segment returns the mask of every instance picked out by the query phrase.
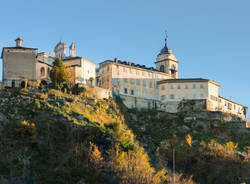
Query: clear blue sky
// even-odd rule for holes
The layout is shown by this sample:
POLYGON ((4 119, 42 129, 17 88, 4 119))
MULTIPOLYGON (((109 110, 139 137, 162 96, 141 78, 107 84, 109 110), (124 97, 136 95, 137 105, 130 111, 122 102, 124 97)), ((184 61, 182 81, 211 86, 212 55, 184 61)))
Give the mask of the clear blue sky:
POLYGON ((250 0, 212 0, 206 1, 194 0, 119 0, 25 0, 1 1, 0 47, 15 45, 14 40, 19 36, 23 38, 25 47, 36 47, 41 52, 52 52, 54 47, 60 39, 69 45, 73 40, 77 47, 77 55, 87 58, 97 63, 107 59, 117 58, 153 67, 157 55, 164 44, 164 30, 168 29, 169 39, 168 44, 179 60, 179 74, 181 78, 198 77, 208 78, 222 84, 220 92, 222 96, 229 98, 250 107, 250 63, 249 59, 250 41, 250 0))

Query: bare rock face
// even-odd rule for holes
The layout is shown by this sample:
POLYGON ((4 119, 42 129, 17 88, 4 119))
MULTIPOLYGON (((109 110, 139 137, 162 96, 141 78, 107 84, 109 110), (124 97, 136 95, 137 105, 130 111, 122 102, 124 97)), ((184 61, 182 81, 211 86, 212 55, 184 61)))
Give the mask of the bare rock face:
POLYGON ((208 125, 205 123, 201 121, 197 121, 197 122, 192 123, 192 128, 195 129, 200 129, 206 132, 208 131, 208 125))
POLYGON ((88 98, 87 101, 88 104, 93 106, 96 105, 97 101, 96 99, 88 98))
POLYGON ((84 179, 82 179, 76 184, 87 184, 84 179))
POLYGON ((0 112, 0 122, 6 122, 7 120, 6 116, 4 114, 0 112))
POLYGON ((191 130, 188 126, 184 125, 182 126, 177 128, 179 132, 186 133, 187 133, 191 130))

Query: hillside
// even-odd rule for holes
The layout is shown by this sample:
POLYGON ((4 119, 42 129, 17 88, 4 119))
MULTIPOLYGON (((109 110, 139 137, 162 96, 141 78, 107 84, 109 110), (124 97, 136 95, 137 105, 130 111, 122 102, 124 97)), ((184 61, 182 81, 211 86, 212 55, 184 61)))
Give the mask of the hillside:
POLYGON ((248 130, 239 126, 237 122, 225 122, 220 119, 209 119, 209 112, 185 112, 177 114, 173 114, 151 110, 139 111, 134 109, 128 110, 118 98, 116 102, 112 100, 99 100, 82 96, 70 95, 54 90, 46 92, 35 90, 1 90, 0 95, 0 183, 73 183, 82 184, 87 183, 91 184, 98 183, 133 183, 137 184, 160 183, 172 183, 173 148, 175 150, 176 174, 175 179, 177 183, 234 183, 236 179, 247 182, 250 171, 250 135, 248 130), (186 118, 195 116, 199 117, 194 119, 186 118))

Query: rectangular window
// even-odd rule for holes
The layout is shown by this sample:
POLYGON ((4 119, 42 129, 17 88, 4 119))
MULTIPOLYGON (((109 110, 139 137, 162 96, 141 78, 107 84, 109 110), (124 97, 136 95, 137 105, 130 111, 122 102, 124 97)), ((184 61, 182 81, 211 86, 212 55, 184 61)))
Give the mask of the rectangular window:
POLYGON ((143 79, 143 86, 146 87, 146 81, 147 80, 143 79))
POLYGON ((131 67, 130 69, 130 73, 133 73, 133 71, 131 67))
POLYGON ((159 96, 160 95, 156 94, 156 100, 159 100, 159 96))
POLYGON ((200 89, 203 89, 204 87, 204 85, 202 84, 200 84, 200 89))
POLYGON ((196 99, 196 94, 193 94, 193 99, 196 99))
POLYGON ((150 95, 150 99, 154 98, 153 97, 151 92, 150 95))
POLYGON ((136 75, 140 75, 140 74, 138 70, 136 70, 136 75))
POLYGON ((138 89, 137 91, 137 95, 139 98, 140 94, 140 91, 138 89))
POLYGON ((124 66, 123 71, 123 72, 127 72, 126 68, 124 66))
POLYGON ((196 87, 196 84, 193 84, 193 89, 197 88, 196 87))
POLYGON ((216 97, 212 95, 210 95, 210 99, 211 99, 215 101, 217 101, 217 97, 216 97))
POLYGON ((146 91, 143 91, 143 97, 146 98, 146 91))
POLYGON ((135 81, 132 77, 130 80, 131 85, 132 84, 136 83, 135 82, 135 81))
POLYGON ((164 95, 162 95, 161 98, 162 101, 166 99, 166 96, 164 95))
POLYGON ((182 99, 181 98, 181 95, 179 93, 178 95, 178 100, 182 99))
POLYGON ((136 83, 139 87, 140 85, 140 79, 136 79, 136 83))
POLYGON ((151 75, 151 73, 148 73, 149 78, 151 75))
POLYGON ((143 70, 142 72, 142 76, 145 76, 145 72, 143 70))
POLYGON ((181 85, 179 83, 177 89, 181 89, 181 85))
POLYGON ((133 88, 130 92, 131 95, 134 95, 134 91, 133 88))
POLYGON ((128 91, 127 88, 124 88, 124 92, 126 95, 128 91))
POLYGON ((187 93, 185 96, 185 99, 189 99, 189 95, 187 93))
POLYGON ((200 98, 203 99, 204 98, 204 94, 200 94, 200 98))
POLYGON ((172 83, 170 86, 170 89, 174 89, 174 85, 172 83))
POLYGON ((185 89, 188 89, 188 84, 186 84, 185 87, 185 89))
POLYGON ((116 65, 116 70, 118 76, 119 74, 119 67, 120 66, 116 65))
POLYGON ((161 90, 165 90, 165 86, 163 84, 161 87, 161 90))
POLYGON ((152 88, 152 81, 150 81, 150 88, 152 88))
POLYGON ((174 94, 170 94, 170 99, 175 99, 175 98, 174 94))
POLYGON ((127 83, 128 79, 127 81, 127 78, 122 79, 124 80, 124 83, 127 83))

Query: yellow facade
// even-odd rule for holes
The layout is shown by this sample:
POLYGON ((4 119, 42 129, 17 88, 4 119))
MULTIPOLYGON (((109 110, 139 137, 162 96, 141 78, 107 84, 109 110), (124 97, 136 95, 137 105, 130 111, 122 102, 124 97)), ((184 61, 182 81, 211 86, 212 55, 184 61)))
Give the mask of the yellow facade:
POLYGON ((163 72, 160 72, 153 69, 148 69, 144 67, 135 66, 134 64, 130 63, 125 63, 117 61, 107 61, 101 64, 103 65, 98 69, 98 80, 99 86, 108 89, 112 89, 119 94, 129 95, 131 96, 140 97, 148 99, 159 99, 159 90, 157 82, 161 80, 168 79, 169 75, 163 72))

